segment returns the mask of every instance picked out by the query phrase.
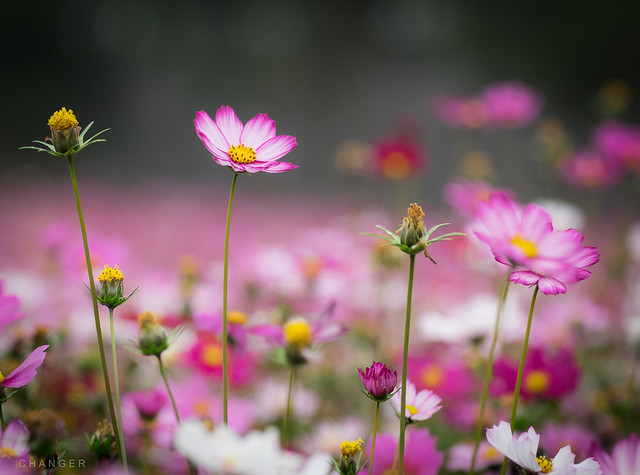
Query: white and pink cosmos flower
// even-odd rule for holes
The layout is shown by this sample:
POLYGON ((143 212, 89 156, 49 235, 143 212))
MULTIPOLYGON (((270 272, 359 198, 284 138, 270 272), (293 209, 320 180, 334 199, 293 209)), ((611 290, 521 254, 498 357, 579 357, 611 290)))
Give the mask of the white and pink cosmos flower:
MULTIPOLYGON (((405 416, 410 422, 423 421, 429 419, 442 408, 441 404, 442 400, 439 396, 429 389, 424 389, 418 392, 416 390, 415 384, 407 380, 405 412, 405 416)), ((401 394, 398 392, 390 399, 396 413, 400 414, 401 402, 401 394)))
POLYGON ((262 171, 270 173, 278 173, 297 168, 295 164, 277 161, 297 146, 296 138, 288 135, 282 135, 276 136, 276 129, 275 122, 266 114, 258 114, 244 125, 231 107, 222 105, 216 112, 214 121, 205 111, 197 111, 194 122, 196 133, 213 156, 216 163, 228 167, 236 173, 254 173, 262 171))
POLYGON ((586 268, 598 262, 599 254, 597 248, 582 245, 585 236, 573 228, 562 231, 554 231, 550 215, 539 206, 532 204, 522 207, 503 194, 494 194, 485 202, 478 203, 475 216, 476 220, 472 227, 475 235, 483 242, 488 245, 497 261, 512 268, 509 281, 531 286, 537 284, 541 292, 554 295, 566 293, 566 284, 580 281, 589 277, 590 273, 586 268))
POLYGON ((593 458, 589 458, 578 464, 574 464, 575 456, 568 445, 561 448, 553 458, 549 459, 544 456, 537 456, 540 436, 535 431, 533 427, 517 436, 513 434, 509 422, 501 421, 498 425, 494 425, 491 429, 487 429, 487 439, 491 445, 516 464, 534 473, 548 473, 558 475, 598 475, 603 474, 600 465, 593 458))

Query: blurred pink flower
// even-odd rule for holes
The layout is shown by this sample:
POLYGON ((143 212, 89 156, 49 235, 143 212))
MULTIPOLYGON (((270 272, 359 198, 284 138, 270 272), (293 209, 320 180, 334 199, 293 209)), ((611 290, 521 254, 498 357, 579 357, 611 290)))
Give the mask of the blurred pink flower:
POLYGON ((508 279, 512 282, 530 286, 537 284, 544 294, 557 294, 566 292, 566 283, 574 283, 589 277, 590 273, 586 268, 598 262, 600 252, 594 247, 581 246, 584 238, 581 233, 573 229, 562 231, 554 231, 549 214, 537 205, 530 204, 523 208, 503 195, 492 195, 489 200, 478 204, 473 231, 478 238, 490 247, 495 258, 498 262, 513 268, 508 279))
MULTIPOLYGON (((405 417, 411 421, 423 421, 429 419, 442 408, 441 404, 442 400, 439 396, 429 389, 423 389, 417 393, 415 385, 411 381, 407 380, 404 384, 406 384, 406 394, 405 417)), ((390 400, 395 410, 398 415, 402 413, 401 406, 401 396, 398 391, 390 400)))
POLYGON ((228 106, 222 106, 216 111, 215 122, 205 111, 197 111, 194 123, 197 135, 212 154, 216 163, 228 167, 236 173, 248 172, 253 173, 262 171, 270 173, 278 173, 297 168, 295 164, 276 161, 297 146, 296 137, 285 135, 276 136, 275 122, 269 118, 267 114, 259 114, 243 125, 232 108, 228 106))
MULTIPOLYGON (((5 429, 1 431, 0 440, 0 466, 3 470, 2 473, 15 473, 11 471, 4 471, 10 468, 14 468, 13 464, 21 460, 26 462, 29 458, 29 431, 21 420, 17 419, 13 419, 7 425, 5 429)), ((16 473, 23 473, 25 472, 16 470, 16 473)))
MULTIPOLYGON (((458 443, 449 449, 447 461, 447 468, 456 471, 462 471, 466 472, 470 470, 471 463, 473 455, 474 447, 473 443, 458 443)), ((490 444, 486 440, 482 440, 479 445, 475 466, 476 470, 484 470, 492 466, 496 466, 502 463, 504 455, 499 452, 490 444)))
POLYGON ((14 388, 21 388, 33 380, 37 374, 37 370, 42 364, 46 356, 45 350, 50 346, 48 345, 44 345, 36 348, 14 371, 4 378, 0 372, 0 386, 14 388))
POLYGON ((557 451, 562 447, 569 444, 577 457, 583 458, 590 455, 589 451, 596 440, 596 435, 588 429, 586 427, 570 423, 561 423, 550 421, 546 423, 541 431, 541 447, 547 453, 553 453, 557 451))
POLYGON ((141 417, 146 420, 153 420, 167 403, 168 401, 166 394, 166 391, 161 388, 157 388, 149 391, 139 391, 129 394, 129 396, 133 402, 141 417))
MULTIPOLYGON (((522 379, 521 394, 523 398, 532 399, 558 399, 573 392, 577 387, 580 377, 580 370, 572 350, 565 348, 556 351, 541 347, 529 348, 523 371, 522 379)), ((518 364, 504 356, 495 361, 491 391, 494 395, 499 396, 513 393, 516 383, 518 368, 518 364)))
POLYGON ((575 186, 592 189, 603 189, 609 187, 617 182, 621 176, 619 165, 611 160, 604 154, 586 149, 576 151, 564 159, 560 168, 562 175, 569 183, 575 186))
POLYGON ((485 104, 481 101, 475 98, 465 98, 445 95, 436 98, 433 105, 435 114, 438 119, 444 123, 452 127, 470 129, 480 129, 486 126, 487 122, 487 112, 485 104))
POLYGON ((605 452, 601 447, 594 447, 591 454, 602 468, 604 475, 635 475, 640 473, 640 439, 637 434, 633 433, 626 438, 618 441, 614 446, 610 453, 605 452))
POLYGON ((3 293, 3 284, 0 279, 0 333, 5 325, 9 324, 21 318, 22 316, 18 310, 19 304, 20 303, 18 297, 11 295, 7 295, 3 293))
POLYGON ((640 128, 632 126, 616 121, 608 121, 599 125, 594 131, 594 138, 595 146, 607 159, 620 167, 636 172, 640 172, 640 128))
POLYGON ((484 89, 480 95, 480 101, 484 104, 487 116, 487 122, 490 127, 503 129, 524 127, 528 125, 537 118, 541 111, 543 102, 541 96, 524 83, 518 82, 505 82, 491 85, 484 89))
POLYGON ((479 202, 487 202, 492 194, 501 194, 506 195, 509 199, 514 199, 514 194, 511 190, 495 188, 483 181, 458 180, 447 184, 444 188, 443 193, 444 201, 452 207, 461 215, 467 217, 473 217, 479 202))
POLYGON ((409 137, 400 135, 398 136, 379 140, 374 144, 372 161, 371 165, 373 173, 380 177, 392 180, 399 181, 411 178, 415 178, 420 171, 424 168, 427 158, 425 153, 417 142, 409 137))
POLYGON ((425 389, 429 389, 435 392, 446 400, 460 398, 465 398, 471 395, 475 390, 477 385, 474 376, 462 361, 455 358, 448 358, 445 362, 428 355, 410 356, 408 359, 408 379, 413 382, 418 390, 425 389))
MULTIPOLYGON (((436 438, 430 435, 429 430, 415 429, 408 429, 405 449, 404 464, 404 473, 407 475, 436 475, 439 471, 444 459, 444 455, 436 449, 436 438)), ((397 442, 392 434, 384 433, 377 437, 375 452, 375 461, 373 469, 373 475, 382 475, 391 472, 395 457, 397 448, 397 442)), ((370 452, 370 445, 367 450, 370 452)))

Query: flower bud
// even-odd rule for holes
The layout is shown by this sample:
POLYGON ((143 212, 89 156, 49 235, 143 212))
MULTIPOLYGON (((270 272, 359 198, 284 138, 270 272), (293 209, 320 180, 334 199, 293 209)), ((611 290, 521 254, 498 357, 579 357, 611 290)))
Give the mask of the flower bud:
POLYGON ((117 451, 112 423, 108 423, 106 419, 104 419, 98 423, 97 429, 90 438, 87 436, 87 441, 90 451, 94 453, 99 460, 109 460, 115 458, 117 451))
POLYGON ((412 247, 420 242, 426 233, 426 227, 423 220, 425 215, 421 207, 415 203, 412 203, 408 209, 408 217, 405 217, 402 224, 397 232, 400 238, 400 243, 409 247, 412 247))
POLYGON ((160 356, 161 353, 169 347, 169 339, 164 329, 154 314, 150 312, 145 312, 138 317, 138 322, 140 327, 139 342, 139 350, 145 355, 149 355, 160 356))
POLYGON ((51 133, 51 140, 57 153, 65 154, 71 150, 79 144, 79 136, 81 128, 78 126, 78 122, 72 110, 68 110, 64 107, 60 110, 55 112, 50 118, 48 122, 51 133))
POLYGON ((398 379, 397 372, 388 368, 385 364, 374 361, 371 366, 364 370, 358 369, 359 374, 362 384, 367 396, 375 401, 380 402, 388 400, 394 392, 398 379))

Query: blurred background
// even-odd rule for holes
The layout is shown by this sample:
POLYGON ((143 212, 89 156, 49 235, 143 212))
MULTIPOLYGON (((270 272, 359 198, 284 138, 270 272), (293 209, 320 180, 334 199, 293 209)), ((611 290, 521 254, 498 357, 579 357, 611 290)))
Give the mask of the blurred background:
POLYGON ((64 0, 56 2, 33 1, 4 3, 1 34, 3 46, 2 100, 5 117, 0 136, 5 146, 0 154, 3 183, 68 180, 68 168, 50 156, 17 149, 49 134, 46 123, 51 113, 63 106, 74 110, 82 127, 94 120, 96 131, 109 127, 107 142, 91 147, 77 162, 79 176, 123 186, 170 180, 227 189, 231 175, 215 165, 193 131, 194 112, 205 109, 212 116, 221 104, 233 106, 243 123, 263 111, 276 121, 278 133, 297 136, 299 147, 285 159, 301 166, 294 172, 252 179, 251 189, 300 191, 322 193, 372 189, 374 194, 387 185, 385 179, 358 181, 357 145, 375 144, 380 138, 410 135, 425 159, 410 198, 439 200, 443 185, 457 175, 489 180, 518 190, 523 202, 549 190, 549 170, 536 164, 536 142, 540 132, 561 135, 569 150, 587 145, 594 125, 610 116, 631 124, 640 122, 635 86, 640 83, 640 51, 634 43, 640 6, 637 2, 537 2, 531 3, 398 0, 256 1, 194 1, 64 0), (434 105, 441 96, 473 97, 492 84, 512 81, 524 83, 539 95, 542 107, 532 120, 507 130, 462 130, 438 119, 434 105), (345 149, 347 165, 335 163, 345 149))

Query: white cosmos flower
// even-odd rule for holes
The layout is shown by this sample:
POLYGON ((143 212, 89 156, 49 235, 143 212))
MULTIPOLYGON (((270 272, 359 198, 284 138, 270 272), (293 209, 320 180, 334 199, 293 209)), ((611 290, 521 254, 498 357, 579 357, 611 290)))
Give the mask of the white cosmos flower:
POLYGON ((556 475, 601 475, 602 471, 598 462, 591 458, 585 460, 579 464, 574 464, 575 456, 568 445, 560 449, 554 458, 548 459, 543 456, 537 456, 540 435, 535 432, 534 428, 530 427, 528 431, 522 433, 517 437, 513 434, 509 422, 502 421, 496 426, 487 430, 487 438, 490 444, 516 464, 534 473, 548 473, 556 475))

